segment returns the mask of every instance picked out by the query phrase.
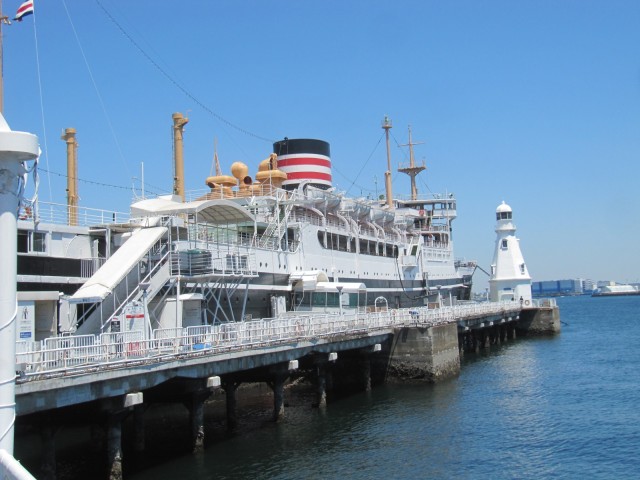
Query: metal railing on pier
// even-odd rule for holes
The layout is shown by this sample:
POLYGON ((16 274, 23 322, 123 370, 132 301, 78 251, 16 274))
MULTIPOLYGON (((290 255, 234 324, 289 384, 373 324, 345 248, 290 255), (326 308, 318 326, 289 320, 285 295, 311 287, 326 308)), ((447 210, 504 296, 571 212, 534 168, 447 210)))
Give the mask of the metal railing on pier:
POLYGON ((18 382, 43 379, 72 373, 79 374, 102 369, 125 368, 129 363, 169 361, 178 358, 185 358, 276 346, 287 343, 339 337, 376 334, 392 328, 417 326, 429 327, 456 322, 469 318, 485 315, 502 315, 506 317, 517 314, 521 308, 519 302, 486 302, 433 309, 424 307, 386 310, 370 312, 355 311, 342 314, 291 314, 284 318, 272 318, 246 322, 228 323, 218 325, 154 330, 151 339, 145 339, 141 332, 104 333, 99 335, 66 336, 49 338, 41 342, 17 342, 16 359, 20 373, 18 382))

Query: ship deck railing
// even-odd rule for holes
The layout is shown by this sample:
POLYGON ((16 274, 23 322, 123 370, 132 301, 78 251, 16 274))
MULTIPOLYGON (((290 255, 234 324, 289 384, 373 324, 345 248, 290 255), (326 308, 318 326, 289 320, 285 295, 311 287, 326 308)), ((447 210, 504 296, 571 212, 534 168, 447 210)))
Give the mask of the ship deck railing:
POLYGON ((485 302, 437 308, 418 307, 398 309, 382 309, 366 312, 356 310, 344 314, 330 313, 315 314, 302 312, 281 318, 266 318, 260 320, 181 328, 155 329, 148 339, 142 332, 115 332, 92 335, 52 337, 39 342, 16 342, 16 360, 19 372, 18 383, 64 375, 94 372, 102 369, 125 368, 132 363, 154 363, 207 355, 214 356, 219 354, 256 348, 277 347, 284 344, 322 339, 343 338, 347 335, 367 335, 387 333, 392 329, 403 327, 432 327, 483 315, 515 316, 521 309, 519 302, 485 302))
POLYGON ((24 221, 68 225, 70 217, 75 220, 75 225, 84 227, 114 223, 128 223, 130 217, 129 213, 119 212, 112 210, 99 209, 83 207, 79 206, 71 207, 66 204, 62 204, 40 201, 35 205, 22 205, 18 213, 18 219, 24 221))

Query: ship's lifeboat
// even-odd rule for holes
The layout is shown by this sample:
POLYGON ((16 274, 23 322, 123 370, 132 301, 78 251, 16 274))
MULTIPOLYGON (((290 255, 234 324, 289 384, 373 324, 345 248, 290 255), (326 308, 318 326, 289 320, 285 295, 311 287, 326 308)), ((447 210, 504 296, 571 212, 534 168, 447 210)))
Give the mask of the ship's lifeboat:
POLYGON ((333 210, 337 209, 340 205, 342 201, 342 197, 334 192, 318 188, 311 185, 306 185, 306 193, 308 198, 312 199, 317 208, 325 208, 325 205, 328 210, 333 210))
POLYGON ((363 219, 368 217, 370 216, 371 208, 372 208, 370 204, 364 199, 356 199, 356 211, 359 219, 363 219))
POLYGON ((371 220, 379 225, 385 225, 393 222, 395 216, 393 211, 384 210, 376 208, 372 209, 371 208, 370 217, 371 220))

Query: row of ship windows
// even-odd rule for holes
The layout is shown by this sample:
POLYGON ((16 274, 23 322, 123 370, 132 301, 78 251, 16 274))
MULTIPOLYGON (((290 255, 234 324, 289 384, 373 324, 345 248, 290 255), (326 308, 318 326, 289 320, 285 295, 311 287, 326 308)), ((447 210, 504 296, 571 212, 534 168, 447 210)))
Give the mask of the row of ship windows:
MULTIPOLYGON (((319 230, 318 235, 318 241, 323 248, 338 251, 347 251, 356 252, 356 239, 333 233, 326 233, 326 246, 325 243, 325 233, 319 230)), ((364 255, 383 256, 398 258, 398 246, 391 244, 384 244, 365 239, 359 239, 359 253, 364 255)))

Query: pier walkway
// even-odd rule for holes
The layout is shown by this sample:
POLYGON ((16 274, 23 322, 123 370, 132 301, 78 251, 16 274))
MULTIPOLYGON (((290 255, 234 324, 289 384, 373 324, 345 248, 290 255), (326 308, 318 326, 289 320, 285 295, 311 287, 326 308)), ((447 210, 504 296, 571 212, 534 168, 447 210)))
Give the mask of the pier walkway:
POLYGON ((516 302, 478 303, 431 309, 426 308, 392 309, 377 312, 336 314, 298 313, 287 317, 209 326, 154 330, 152 339, 144 339, 142 332, 113 333, 49 338, 41 342, 18 343, 17 360, 19 375, 16 381, 16 398, 17 416, 147 389, 175 377, 202 378, 208 375, 221 375, 296 360, 312 352, 335 352, 373 346, 382 342, 394 329, 406 327, 428 327, 456 323, 461 330, 473 327, 474 321, 492 318, 504 322, 516 317, 522 307, 516 302))

